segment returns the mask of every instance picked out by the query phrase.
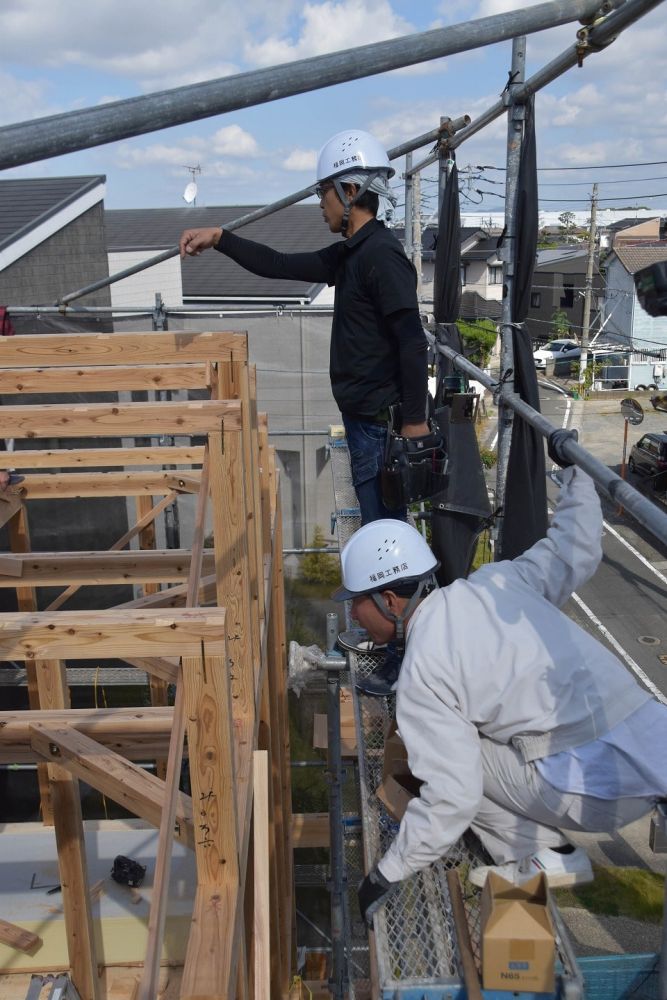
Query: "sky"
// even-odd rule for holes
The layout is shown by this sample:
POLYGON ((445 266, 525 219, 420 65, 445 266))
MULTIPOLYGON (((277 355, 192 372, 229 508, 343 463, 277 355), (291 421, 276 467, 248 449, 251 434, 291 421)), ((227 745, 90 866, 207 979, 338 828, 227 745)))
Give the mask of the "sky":
MULTIPOLYGON (((3 0, 0 10, 0 125, 92 106, 483 17, 530 4, 507 0, 273 0, 92 0, 3 0)), ((441 116, 478 115, 495 103, 506 82, 511 60, 510 41, 443 59, 4 171, 0 178, 105 174, 107 208, 183 207, 185 186, 196 177, 198 206, 266 204, 313 183, 318 150, 333 133, 350 127, 370 130, 387 148, 435 128, 441 116)), ((536 109, 538 162, 540 173, 540 209, 545 223, 567 209, 589 215, 592 184, 598 182, 601 218, 667 213, 667 4, 663 4, 620 35, 607 49, 590 57, 538 94, 536 109)), ((501 118, 459 148, 456 156, 462 180, 462 211, 480 222, 502 211, 507 129, 501 118)), ((527 77, 575 42, 577 22, 527 37, 527 77)), ((425 220, 437 207, 434 170, 424 173, 423 206, 425 220)), ((397 219, 403 214, 402 161, 396 161, 397 219)))

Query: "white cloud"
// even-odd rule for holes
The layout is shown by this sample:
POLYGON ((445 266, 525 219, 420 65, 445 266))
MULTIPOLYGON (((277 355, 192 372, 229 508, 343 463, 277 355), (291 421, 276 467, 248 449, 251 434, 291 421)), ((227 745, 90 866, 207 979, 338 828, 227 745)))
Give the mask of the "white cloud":
POLYGON ((327 0, 322 3, 305 3, 302 12, 303 25, 299 37, 294 41, 288 36, 269 38, 259 42, 249 41, 245 47, 245 54, 248 61, 257 65, 268 66, 366 44, 410 33, 414 30, 404 19, 395 14, 389 0, 327 0))
POLYGON ((218 156, 249 157, 257 156, 260 152, 259 147, 254 137, 235 123, 220 129, 212 136, 212 149, 218 156))
POLYGON ((116 162, 122 169, 132 169, 156 165, 185 167, 192 160, 193 156, 199 156, 206 151, 207 146, 204 140, 194 137, 189 140, 185 140, 183 145, 169 145, 161 143, 157 143, 142 147, 138 147, 122 144, 118 149, 116 155, 116 162))
POLYGON ((317 161, 317 152, 314 150, 295 149, 282 161, 282 167, 289 171, 307 171, 312 172, 316 169, 317 161))
POLYGON ((0 123, 5 123, 30 119, 53 113, 58 109, 49 106, 48 94, 49 88, 47 83, 39 80, 23 80, 6 72, 0 70, 0 93, 2 93, 2 101, 0 107, 0 123))

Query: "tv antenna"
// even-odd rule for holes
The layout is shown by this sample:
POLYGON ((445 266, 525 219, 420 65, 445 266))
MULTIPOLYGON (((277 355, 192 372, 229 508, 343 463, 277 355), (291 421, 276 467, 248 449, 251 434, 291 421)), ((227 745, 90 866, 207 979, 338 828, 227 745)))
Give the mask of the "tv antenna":
POLYGON ((201 174, 201 168, 199 164, 192 166, 184 165, 184 167, 191 175, 191 180, 186 186, 182 196, 188 205, 196 205, 197 185, 195 178, 197 174, 201 174))

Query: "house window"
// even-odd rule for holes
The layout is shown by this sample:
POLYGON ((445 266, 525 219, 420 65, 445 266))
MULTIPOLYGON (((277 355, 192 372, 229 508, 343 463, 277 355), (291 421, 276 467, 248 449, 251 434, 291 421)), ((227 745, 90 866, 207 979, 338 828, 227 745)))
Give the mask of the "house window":
POLYGON ((467 264, 461 264, 460 269, 460 275, 461 285, 464 286, 467 284, 467 264))
POLYGON ((539 309, 541 306, 541 292, 531 292, 530 304, 531 308, 539 309))
POLYGON ((489 266, 488 271, 488 284, 502 284, 503 277, 502 272, 502 266, 489 266))
POLYGON ((560 299, 560 308, 572 308, 574 304, 574 285, 564 284, 563 287, 563 294, 560 299))

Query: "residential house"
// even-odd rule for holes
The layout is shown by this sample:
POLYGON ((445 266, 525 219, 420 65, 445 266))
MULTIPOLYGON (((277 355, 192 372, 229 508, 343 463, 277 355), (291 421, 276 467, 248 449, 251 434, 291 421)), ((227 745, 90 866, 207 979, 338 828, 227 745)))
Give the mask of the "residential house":
MULTIPOLYGON (((582 329, 584 308, 584 295, 588 258, 588 247, 580 244, 571 244, 537 251, 537 260, 534 272, 529 311, 525 322, 532 340, 543 343, 555 336, 564 335, 554 326, 554 314, 561 314, 569 326, 571 337, 580 338, 582 329)), ((593 291, 590 324, 596 326, 602 285, 602 279, 596 270, 593 279, 593 291)))
POLYGON ((599 225, 600 243, 601 250, 610 249, 637 242, 654 242, 660 240, 665 221, 657 217, 643 219, 625 218, 607 225, 603 223, 599 225))
MULTIPOLYGON (((114 307, 151 305, 156 292, 160 292, 166 307, 193 304, 236 308, 304 306, 323 303, 321 296, 326 287, 321 284, 298 281, 269 280, 249 273, 224 255, 207 252, 196 259, 186 258, 182 263, 177 256, 112 285, 112 302, 114 307)), ((183 229, 227 224, 256 210, 260 205, 123 210, 106 210, 105 217, 110 273, 116 273, 177 245, 183 229)), ((243 227, 239 235, 289 253, 316 250, 336 240, 324 222, 319 206, 311 204, 290 206, 243 227)))
MULTIPOLYGON (((51 331, 85 329, 104 332, 112 329, 110 313, 89 314, 83 319, 61 314, 23 314, 12 310, 22 306, 54 306, 60 297, 108 276, 103 207, 106 179, 103 175, 0 180, 0 304, 8 307, 11 320, 17 333, 43 333, 51 331)), ((32 501, 30 505, 30 524, 33 547, 43 550, 107 549, 127 530, 126 504, 113 498, 59 500, 32 501)), ((88 306, 109 307, 111 303, 109 288, 103 288, 85 297, 81 304, 88 306)), ((65 444, 54 438, 49 441, 40 440, 40 447, 76 447, 80 443, 73 439, 65 444)), ((71 608, 86 607, 89 593, 85 588, 72 598, 71 608)), ((31 402, 71 402, 71 396, 33 396, 31 402)), ((108 400, 109 394, 85 394, 78 401, 108 400)), ((109 603, 124 599, 122 591, 113 587, 109 603)), ((2 397, 6 404, 25 402, 21 395, 2 397)), ((6 607, 10 591, 0 592, 0 607, 6 607)), ((31 449, 32 441, 15 442, 18 448, 31 449)), ((48 590, 39 589, 40 601, 48 602, 48 590)), ((0 550, 8 545, 6 535, 0 538, 0 550)), ((92 602, 99 608, 99 591, 92 602)), ((99 439, 100 447, 110 442, 106 439, 99 439)), ((131 599, 132 591, 128 588, 126 597, 131 599)))
POLYGON ((634 284, 635 272, 654 263, 667 260, 667 240, 652 244, 618 245, 605 260, 606 280, 603 309, 605 324, 605 337, 632 346, 635 350, 658 351, 667 347, 667 317, 651 317, 642 309, 637 297, 634 284))
MULTIPOLYGON (((333 507, 331 473, 328 463, 327 434, 330 425, 342 422, 331 392, 328 370, 333 290, 321 283, 267 279, 251 274, 223 255, 212 251, 182 261, 177 256, 111 285, 114 309, 132 306, 151 310, 158 292, 163 297, 170 329, 222 329, 248 332, 250 360, 256 365, 258 407, 269 414, 269 424, 281 471, 285 545, 289 548, 306 545, 318 524, 328 535, 333 507), (191 313, 169 313, 169 308, 193 307, 191 313)), ((110 273, 115 273, 177 245, 183 229, 225 224, 255 210, 258 206, 232 206, 106 211, 105 218, 110 273)), ((314 251, 337 240, 323 221, 320 207, 313 204, 291 206, 243 227, 239 234, 284 252, 314 251)), ((133 315, 122 322, 136 329, 151 329, 151 315, 133 315)), ((115 314, 115 327, 120 329, 121 319, 115 314)))
MULTIPOLYGON (((106 178, 102 175, 91 176, 15 179, 0 179, 0 305, 15 306, 54 305, 60 297, 108 275, 104 230, 103 202, 106 178)), ((82 304, 90 306, 108 306, 111 302, 109 288, 104 288, 86 297, 82 304)), ((16 330, 36 331, 36 320, 15 314, 12 320, 16 330)), ((109 329, 109 316, 95 327, 109 329)), ((43 316, 39 322, 43 329, 48 322, 43 316)))

